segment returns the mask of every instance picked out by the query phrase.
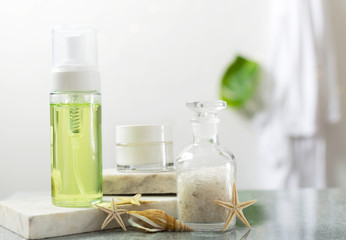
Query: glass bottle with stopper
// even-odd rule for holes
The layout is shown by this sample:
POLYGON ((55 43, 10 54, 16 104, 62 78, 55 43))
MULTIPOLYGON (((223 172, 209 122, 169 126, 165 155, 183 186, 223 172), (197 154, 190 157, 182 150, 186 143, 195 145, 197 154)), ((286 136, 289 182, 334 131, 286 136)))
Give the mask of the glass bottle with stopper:
POLYGON ((190 102, 185 105, 194 112, 194 118, 191 120, 193 133, 193 143, 185 148, 179 156, 176 161, 178 188, 177 186, 178 208, 178 218, 196 231, 215 231, 222 230, 227 214, 227 210, 214 202, 213 200, 230 201, 232 196, 232 184, 236 176, 236 161, 234 155, 219 144, 218 137, 218 126, 220 121, 217 116, 217 112, 222 109, 226 108, 226 102, 220 101, 212 101, 208 102, 190 102))

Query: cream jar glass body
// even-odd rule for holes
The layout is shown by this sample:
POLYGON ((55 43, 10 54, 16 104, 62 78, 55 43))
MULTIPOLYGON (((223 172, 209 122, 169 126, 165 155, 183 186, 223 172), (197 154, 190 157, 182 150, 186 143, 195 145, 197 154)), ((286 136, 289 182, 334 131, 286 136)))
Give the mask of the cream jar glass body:
POLYGON ((167 171, 172 170, 174 164, 173 157, 173 146, 171 130, 171 126, 166 124, 158 125, 135 125, 117 126, 116 131, 116 153, 117 169, 121 171, 167 171))
POLYGON ((217 231, 222 230, 227 214, 227 210, 214 202, 213 200, 230 201, 232 197, 232 184, 236 176, 236 161, 233 154, 220 145, 218 139, 218 127, 219 121, 216 112, 226 107, 226 103, 222 101, 215 101, 213 102, 197 102, 187 103, 187 107, 194 111, 194 118, 191 122, 193 131, 194 140, 192 144, 186 147, 178 157, 176 161, 177 175, 177 181, 178 215, 180 220, 197 231, 217 231))

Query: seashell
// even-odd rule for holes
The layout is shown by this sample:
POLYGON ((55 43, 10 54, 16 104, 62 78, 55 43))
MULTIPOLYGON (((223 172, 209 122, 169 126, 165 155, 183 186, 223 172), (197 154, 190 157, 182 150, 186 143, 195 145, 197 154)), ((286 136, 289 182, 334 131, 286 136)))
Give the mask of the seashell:
POLYGON ((192 231, 194 230, 173 217, 167 214, 163 211, 158 209, 149 209, 144 211, 127 211, 130 216, 128 222, 133 226, 142 229, 148 232, 171 231, 192 231))

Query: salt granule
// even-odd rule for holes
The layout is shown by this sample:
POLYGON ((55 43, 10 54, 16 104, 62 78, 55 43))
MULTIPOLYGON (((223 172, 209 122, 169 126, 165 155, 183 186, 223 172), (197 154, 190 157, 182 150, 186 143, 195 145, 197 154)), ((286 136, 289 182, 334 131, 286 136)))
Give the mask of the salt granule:
POLYGON ((227 214, 227 210, 213 201, 215 200, 226 201, 230 201, 232 190, 232 181, 231 168, 223 165, 223 166, 204 168, 202 168, 195 170, 179 172, 178 177, 178 187, 177 191, 178 205, 178 213, 181 221, 189 223, 219 223, 225 221, 227 214))

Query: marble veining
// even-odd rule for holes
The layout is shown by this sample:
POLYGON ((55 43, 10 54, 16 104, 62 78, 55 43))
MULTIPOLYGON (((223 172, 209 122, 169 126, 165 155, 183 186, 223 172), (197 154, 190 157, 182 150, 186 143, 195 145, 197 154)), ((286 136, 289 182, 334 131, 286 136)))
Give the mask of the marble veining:
MULTIPOLYGON (((81 233, 99 231, 106 216, 106 214, 96 208, 67 208, 57 207, 52 204, 49 196, 43 197, 13 200, 0 201, 0 225, 21 236, 30 239, 36 239, 81 233)), ((143 210, 149 208, 157 208, 162 209, 172 215, 176 216, 176 198, 167 196, 163 197, 147 197, 142 199, 152 200, 157 202, 140 205, 142 206, 122 206, 121 208, 132 210, 143 210)), ((119 225, 112 221, 105 229, 119 228, 119 225)), ((128 216, 124 215, 123 219, 126 225, 128 225, 128 216)), ((105 197, 104 200, 109 201, 111 197, 105 197)), ((8 239, 2 237, 0 232, 0 239, 8 239)))

